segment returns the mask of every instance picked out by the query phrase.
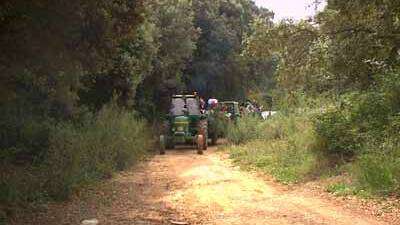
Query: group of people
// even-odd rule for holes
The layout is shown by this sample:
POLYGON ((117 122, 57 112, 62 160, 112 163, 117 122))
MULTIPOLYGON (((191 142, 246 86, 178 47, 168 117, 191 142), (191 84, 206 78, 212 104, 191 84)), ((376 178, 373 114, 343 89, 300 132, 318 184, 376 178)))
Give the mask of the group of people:
POLYGON ((215 98, 211 98, 207 100, 207 103, 201 96, 200 98, 200 109, 202 113, 205 113, 206 109, 207 110, 215 109, 218 105, 218 100, 215 98))
MULTIPOLYGON (((253 100, 247 100, 245 103, 241 104, 239 108, 240 112, 242 115, 251 114, 262 115, 263 110, 263 106, 259 104, 258 103, 257 101, 253 100)), ((218 101, 219 100, 214 97, 209 98, 206 102, 203 97, 199 97, 200 101, 200 107, 201 113, 206 113, 207 110, 212 110, 217 108, 218 106, 218 101)), ((197 95, 196 91, 194 95, 197 95)), ((224 111, 223 108, 222 111, 224 111)))
POLYGON ((264 108, 261 104, 261 107, 256 101, 252 101, 248 100, 240 109, 241 110, 241 114, 251 114, 259 116, 263 119, 265 120, 277 113, 276 111, 264 111, 263 108, 264 108))
POLYGON ((246 103, 242 104, 240 108, 241 113, 243 114, 247 114, 252 113, 261 114, 262 110, 263 110, 263 106, 261 104, 261 106, 255 101, 253 101, 247 100, 246 103))
MULTIPOLYGON (((200 109, 202 113, 204 113, 207 111, 205 110, 214 109, 218 106, 218 100, 216 98, 212 97, 207 100, 207 103, 202 96, 199 97, 200 105, 200 109)), ((195 97, 196 96, 198 95, 197 92, 194 92, 195 97)))

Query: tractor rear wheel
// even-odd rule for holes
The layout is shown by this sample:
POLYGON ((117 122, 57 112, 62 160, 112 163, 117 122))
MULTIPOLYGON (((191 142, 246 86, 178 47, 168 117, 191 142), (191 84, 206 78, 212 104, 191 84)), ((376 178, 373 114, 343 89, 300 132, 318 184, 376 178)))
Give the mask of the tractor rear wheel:
POLYGON ((200 134, 200 135, 197 136, 197 154, 201 154, 199 155, 203 154, 204 144, 204 136, 200 134))
POLYGON ((163 155, 165 154, 166 146, 166 140, 164 135, 160 135, 160 141, 159 139, 160 145, 160 154, 163 155))

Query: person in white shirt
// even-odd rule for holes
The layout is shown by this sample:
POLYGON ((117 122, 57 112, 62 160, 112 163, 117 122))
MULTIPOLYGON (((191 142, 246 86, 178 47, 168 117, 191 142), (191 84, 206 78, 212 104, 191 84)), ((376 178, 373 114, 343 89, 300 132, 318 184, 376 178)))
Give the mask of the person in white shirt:
POLYGON ((214 109, 218 104, 218 100, 215 98, 210 98, 207 102, 209 110, 210 109, 214 109))

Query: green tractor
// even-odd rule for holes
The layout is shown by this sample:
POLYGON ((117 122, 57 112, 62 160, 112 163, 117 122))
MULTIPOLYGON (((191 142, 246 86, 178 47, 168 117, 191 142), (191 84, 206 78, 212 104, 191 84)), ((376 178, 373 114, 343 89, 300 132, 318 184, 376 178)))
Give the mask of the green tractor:
POLYGON ((199 96, 193 95, 174 95, 172 97, 170 111, 164 126, 164 130, 160 137, 160 154, 165 154, 166 149, 174 149, 176 144, 188 145, 188 144, 196 146, 198 154, 203 154, 203 150, 207 150, 207 115, 201 113, 199 96))

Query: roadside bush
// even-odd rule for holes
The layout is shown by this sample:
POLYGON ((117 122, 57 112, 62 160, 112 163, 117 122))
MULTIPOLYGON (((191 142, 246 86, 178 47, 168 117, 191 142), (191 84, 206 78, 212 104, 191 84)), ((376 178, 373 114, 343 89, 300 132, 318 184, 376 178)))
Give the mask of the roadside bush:
POLYGON ((367 150, 368 153, 361 155, 354 165, 354 169, 352 172, 356 179, 359 187, 360 188, 376 194, 383 195, 396 192, 400 194, 400 147, 399 143, 388 140, 378 146, 369 146, 367 150))
POLYGON ((0 213, 10 214, 23 207, 36 204, 51 199, 65 199, 75 190, 81 186, 103 178, 108 178, 116 171, 125 169, 145 157, 152 144, 150 129, 147 124, 134 113, 119 108, 113 104, 105 107, 96 115, 87 112, 82 114, 76 120, 52 125, 49 133, 48 144, 48 149, 42 149, 41 157, 35 158, 33 162, 15 166, 13 160, 5 160, 12 157, 15 151, 3 151, 3 164, 0 171, 0 213))
POLYGON ((400 161, 398 160, 400 155, 400 139, 398 135, 400 131, 400 91, 400 74, 387 74, 377 78, 376 84, 368 90, 360 92, 350 92, 345 95, 341 96, 335 107, 331 107, 314 117, 314 123, 318 139, 319 150, 329 158, 339 156, 351 163, 349 172, 353 175, 354 181, 358 189, 376 194, 400 193, 399 181, 400 179, 400 161))
POLYGON ((312 124, 306 116, 289 116, 277 115, 266 121, 249 119, 241 120, 238 124, 236 129, 240 131, 234 134, 244 134, 246 139, 241 139, 243 144, 239 146, 231 146, 231 157, 237 162, 246 166, 258 168, 271 174, 278 180, 285 183, 296 182, 307 179, 310 175, 314 174, 317 167, 319 167, 319 160, 318 156, 314 150, 317 146, 316 136, 312 124))
POLYGON ((88 121, 78 126, 70 124, 61 124, 56 127, 50 138, 50 147, 47 159, 47 163, 43 171, 49 171, 47 186, 50 195, 57 198, 65 198, 77 187, 88 182, 98 179, 110 177, 114 171, 124 169, 141 159, 145 156, 151 145, 151 136, 146 123, 132 113, 122 111, 112 104, 104 108, 94 120, 88 121))
POLYGON ((228 137, 232 144, 241 144, 232 146, 231 157, 237 162, 247 166, 259 168, 271 174, 279 180, 285 182, 294 182, 304 180, 308 177, 322 175, 335 169, 340 168, 352 175, 351 182, 347 183, 348 188, 338 184, 338 186, 333 185, 330 189, 339 189, 351 193, 376 194, 380 195, 400 193, 400 86, 400 74, 389 74, 375 78, 376 82, 369 90, 348 92, 344 95, 329 99, 324 97, 309 100, 309 96, 293 94, 292 99, 295 103, 294 106, 281 104, 282 110, 276 115, 266 121, 259 120, 255 118, 243 118, 237 125, 228 130, 228 137))
POLYGON ((361 93, 351 93, 341 97, 340 103, 337 106, 326 111, 317 116, 315 120, 315 126, 321 142, 325 144, 326 153, 340 155, 349 158, 361 154, 366 151, 368 142, 383 142, 388 134, 387 129, 392 126, 392 119, 395 113, 389 102, 384 90, 380 90, 377 86, 374 90, 361 93))
POLYGON ((47 192, 43 189, 43 185, 45 181, 45 177, 40 173, 39 169, 32 166, 15 166, 11 164, 5 163, 0 168, 0 214, 3 213, 7 215, 14 213, 16 209, 20 209, 26 207, 26 203, 34 203, 33 206, 37 203, 40 203, 48 199, 47 192))
POLYGON ((237 144, 242 144, 252 140, 255 140, 263 138, 263 128, 265 125, 261 119, 257 117, 249 115, 250 116, 245 116, 239 119, 237 124, 232 123, 228 124, 228 127, 226 132, 226 136, 228 140, 232 143, 237 144))
POLYGON ((232 122, 222 113, 217 111, 209 116, 208 120, 209 122, 208 131, 218 137, 226 137, 228 128, 229 128, 229 124, 232 122))
POLYGON ((31 159, 41 156, 48 148, 48 138, 55 121, 45 115, 39 115, 35 114, 34 109, 30 109, 31 105, 25 104, 25 107, 14 104, 7 104, 7 105, 0 107, 0 114, 2 115, 2 119, 0 119, 0 160, 13 161, 18 157, 28 157, 31 159))
POLYGON ((315 123, 315 128, 318 135, 320 144, 324 146, 321 150, 326 153, 330 154, 334 154, 342 156, 351 157, 355 155, 359 151, 361 147, 357 139, 359 134, 357 130, 353 125, 349 117, 348 113, 336 108, 317 116, 315 123))

